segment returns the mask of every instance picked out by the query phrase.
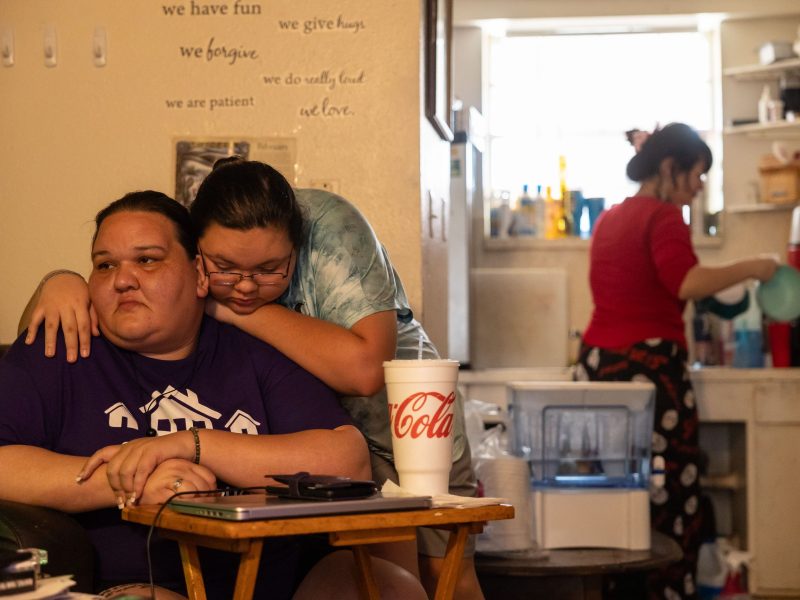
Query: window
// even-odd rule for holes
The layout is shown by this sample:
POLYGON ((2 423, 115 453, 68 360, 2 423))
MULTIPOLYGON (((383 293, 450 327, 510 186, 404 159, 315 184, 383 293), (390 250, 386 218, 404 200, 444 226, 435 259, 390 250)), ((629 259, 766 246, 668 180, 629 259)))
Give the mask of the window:
MULTIPOLYGON (((701 131, 715 154, 715 168, 720 162, 719 131, 715 131, 714 107, 713 46, 711 34, 694 30, 680 30, 610 33, 530 34, 508 33, 490 36, 488 63, 489 184, 496 199, 504 193, 514 202, 526 184, 533 195, 539 186, 551 186, 554 197, 559 197, 559 156, 566 157, 566 178, 569 189, 580 189, 585 197, 605 197, 607 207, 636 192, 637 185, 627 179, 624 169, 633 152, 623 133, 631 128, 651 129, 656 125, 680 120, 701 131)), ((706 206, 721 205, 721 177, 709 177, 706 206)))

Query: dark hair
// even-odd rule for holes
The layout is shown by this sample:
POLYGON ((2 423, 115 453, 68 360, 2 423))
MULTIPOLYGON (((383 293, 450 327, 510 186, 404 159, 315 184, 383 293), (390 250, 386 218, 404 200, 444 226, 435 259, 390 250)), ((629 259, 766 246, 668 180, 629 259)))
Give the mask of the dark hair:
POLYGON ((627 175, 632 181, 641 182, 657 174, 661 163, 666 158, 673 158, 675 165, 680 172, 689 172, 700 159, 705 163, 705 173, 709 170, 712 164, 712 154, 710 148, 691 127, 682 123, 671 123, 648 137, 637 154, 629 161, 626 171, 627 175))
POLYGON ((212 170, 200 186, 190 209, 191 216, 197 235, 201 236, 211 223, 216 223, 224 227, 241 230, 274 225, 286 230, 293 245, 298 248, 304 242, 304 225, 303 212, 296 200, 294 192, 288 182, 277 170, 262 162, 244 160, 239 157, 230 157, 216 161, 212 170))
POLYGON ((114 201, 98 212, 95 219, 96 227, 92 240, 92 245, 94 245, 101 225, 106 218, 114 214, 122 212, 149 212, 163 215, 174 224, 177 238, 191 260, 197 255, 197 238, 194 232, 188 210, 181 204, 161 192, 147 190, 128 193, 120 199, 114 201))

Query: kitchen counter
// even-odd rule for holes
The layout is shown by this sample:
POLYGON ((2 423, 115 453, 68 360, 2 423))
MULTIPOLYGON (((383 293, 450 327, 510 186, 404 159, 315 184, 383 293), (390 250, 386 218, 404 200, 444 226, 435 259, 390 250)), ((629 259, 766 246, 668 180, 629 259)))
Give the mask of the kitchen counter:
MULTIPOLYGON (((782 384, 791 387, 800 385, 800 368, 770 368, 746 369, 727 367, 702 367, 690 369, 690 376, 694 385, 696 396, 701 399, 699 406, 701 419, 722 420, 747 420, 748 406, 741 406, 738 413, 734 412, 738 403, 748 403, 752 392, 748 385, 782 384), (709 390, 709 385, 715 389, 709 390)), ((569 381, 572 377, 571 367, 518 367, 514 368, 469 369, 459 370, 459 384, 466 399, 473 398, 497 404, 503 408, 507 406, 505 385, 513 381, 569 381)), ((800 393, 794 396, 800 408, 800 393)), ((779 395, 782 390, 775 390, 779 395)), ((787 395, 792 390, 786 390, 787 395)))
POLYGON ((756 368, 748 369, 728 367, 707 367, 690 368, 690 375, 693 382, 698 381, 707 382, 716 381, 731 381, 735 382, 748 381, 800 381, 800 368, 756 368))

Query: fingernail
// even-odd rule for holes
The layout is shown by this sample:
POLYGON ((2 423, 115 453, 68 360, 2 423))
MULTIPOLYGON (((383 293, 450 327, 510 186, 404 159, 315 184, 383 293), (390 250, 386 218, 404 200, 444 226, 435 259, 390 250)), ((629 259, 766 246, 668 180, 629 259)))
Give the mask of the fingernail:
POLYGON ((75 479, 75 482, 80 484, 81 483, 83 482, 83 474, 82 472, 78 474, 75 479))
POLYGON ((127 502, 127 506, 133 506, 135 502, 136 498, 136 494, 132 494, 128 497, 127 502))
POLYGON ((87 349, 83 349, 82 351, 81 349, 81 356, 84 357, 84 358, 89 356, 89 352, 87 349))
POLYGON ((25 344, 29 345, 33 342, 31 334, 25 337, 25 344))
POLYGON ((120 510, 124 509, 125 505, 124 499, 125 498, 117 497, 117 505, 120 510))

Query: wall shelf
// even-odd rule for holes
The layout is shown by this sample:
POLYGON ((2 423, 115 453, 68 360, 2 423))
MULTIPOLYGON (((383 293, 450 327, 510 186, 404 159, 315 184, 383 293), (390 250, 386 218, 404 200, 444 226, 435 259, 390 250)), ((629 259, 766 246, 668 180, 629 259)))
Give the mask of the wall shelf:
POLYGON ((800 121, 790 121, 782 120, 777 122, 765 123, 757 123, 727 127, 724 131, 727 134, 743 134, 752 137, 757 137, 773 139, 784 138, 800 138, 800 121))
POLYGON ((724 211, 731 214, 744 213, 758 213, 777 212, 790 211, 798 205, 797 203, 786 203, 782 204, 772 203, 753 203, 734 206, 726 206, 724 211))
POLYGON ((727 68, 723 70, 724 75, 740 81, 760 81, 777 79, 784 73, 788 71, 800 71, 800 58, 782 60, 768 65, 751 65, 727 68))
POLYGON ((710 489, 736 491, 745 489, 745 482, 743 477, 739 473, 733 472, 732 473, 709 475, 702 475, 700 478, 700 483, 703 489, 710 489))

